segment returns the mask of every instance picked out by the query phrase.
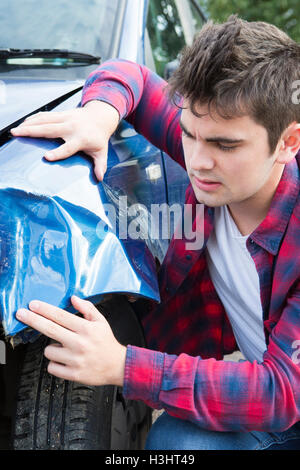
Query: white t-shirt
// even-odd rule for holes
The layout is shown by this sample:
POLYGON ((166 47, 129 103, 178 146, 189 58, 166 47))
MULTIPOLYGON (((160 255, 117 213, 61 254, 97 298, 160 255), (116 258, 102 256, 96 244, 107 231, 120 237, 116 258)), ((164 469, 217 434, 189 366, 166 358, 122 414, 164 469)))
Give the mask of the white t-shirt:
POLYGON ((246 246, 248 236, 242 236, 230 214, 227 206, 215 208, 215 217, 214 228, 208 240, 206 254, 209 272, 216 290, 223 304, 231 324, 239 348, 247 360, 262 362, 263 354, 266 349, 262 315, 262 309, 260 297, 259 279, 255 264, 246 246))

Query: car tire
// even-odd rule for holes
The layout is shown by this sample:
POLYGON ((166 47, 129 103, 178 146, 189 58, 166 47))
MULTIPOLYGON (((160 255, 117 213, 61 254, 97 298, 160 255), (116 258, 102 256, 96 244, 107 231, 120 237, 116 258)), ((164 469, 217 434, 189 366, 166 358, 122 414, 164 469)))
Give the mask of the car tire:
MULTIPOLYGON (((49 339, 41 335, 36 341, 27 345, 26 351, 19 379, 15 413, 13 424, 12 447, 17 450, 27 450, 31 449, 42 450, 50 449, 65 450, 98 450, 117 449, 122 450, 143 449, 146 437, 151 425, 152 410, 141 402, 128 400, 123 397, 121 388, 113 386, 88 386, 64 380, 48 374, 47 369, 48 362, 43 353, 49 339)), ((131 306, 125 297, 121 295, 117 295, 97 307, 107 318, 117 339, 123 344, 145 345, 143 334, 140 324, 131 306)))

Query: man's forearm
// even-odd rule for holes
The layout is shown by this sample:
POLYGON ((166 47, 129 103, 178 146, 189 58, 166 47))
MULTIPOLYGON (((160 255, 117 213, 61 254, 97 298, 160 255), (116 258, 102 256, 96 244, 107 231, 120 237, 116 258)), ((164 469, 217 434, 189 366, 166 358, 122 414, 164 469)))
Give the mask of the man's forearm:
POLYGON ((118 60, 112 60, 106 62, 99 67, 89 76, 83 89, 82 106, 86 106, 89 101, 102 100, 110 104, 117 109, 121 119, 125 118, 133 125, 135 129, 157 147, 168 154, 176 161, 185 168, 183 152, 181 141, 181 130, 179 124, 180 110, 169 101, 166 92, 166 82, 146 67, 128 61, 118 60))

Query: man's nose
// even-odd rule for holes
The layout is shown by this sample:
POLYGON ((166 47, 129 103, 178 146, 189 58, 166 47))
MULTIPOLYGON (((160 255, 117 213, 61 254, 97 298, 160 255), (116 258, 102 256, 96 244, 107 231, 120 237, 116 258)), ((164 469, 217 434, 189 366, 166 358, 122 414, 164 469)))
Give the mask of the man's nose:
POLYGON ((208 147, 204 145, 199 142, 196 142, 192 150, 190 157, 190 167, 195 171, 207 170, 211 170, 213 169, 215 165, 215 161, 211 150, 207 148, 208 147))

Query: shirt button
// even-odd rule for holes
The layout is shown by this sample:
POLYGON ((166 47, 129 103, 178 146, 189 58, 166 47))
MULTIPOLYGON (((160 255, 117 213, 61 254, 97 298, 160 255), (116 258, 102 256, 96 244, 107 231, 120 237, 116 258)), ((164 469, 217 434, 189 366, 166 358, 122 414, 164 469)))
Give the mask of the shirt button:
POLYGON ((193 257, 189 254, 186 255, 186 260, 191 260, 192 258, 193 257))

